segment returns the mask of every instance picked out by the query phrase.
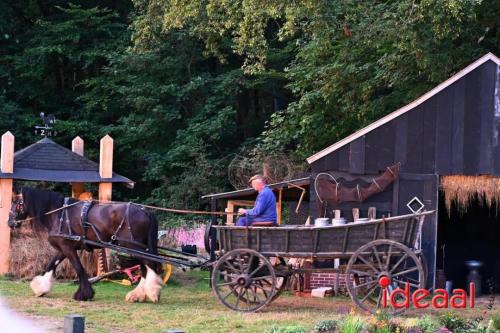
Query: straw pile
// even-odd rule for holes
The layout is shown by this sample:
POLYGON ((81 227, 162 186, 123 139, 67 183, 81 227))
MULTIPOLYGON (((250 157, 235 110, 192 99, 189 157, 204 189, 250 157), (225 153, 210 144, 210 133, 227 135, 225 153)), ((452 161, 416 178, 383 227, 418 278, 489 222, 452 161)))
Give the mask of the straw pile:
POLYGON ((445 203, 448 213, 450 215, 452 203, 455 202, 461 212, 466 212, 471 201, 477 199, 481 202, 485 202, 488 207, 500 202, 500 178, 485 175, 477 176, 470 176, 455 175, 451 176, 441 176, 441 189, 443 190, 445 198, 445 203))
MULTIPOLYGON (((12 232, 11 243, 10 247, 9 268, 10 274, 16 278, 31 279, 35 276, 43 272, 51 259, 56 254, 56 250, 52 248, 48 242, 46 233, 41 233, 37 235, 32 232, 30 227, 23 227, 12 232)), ((91 276, 95 276, 97 267, 97 254, 88 253, 87 251, 81 251, 80 258, 87 273, 91 276)), ((64 279, 73 279, 77 277, 76 273, 66 258, 58 267, 56 271, 56 277, 64 279)))

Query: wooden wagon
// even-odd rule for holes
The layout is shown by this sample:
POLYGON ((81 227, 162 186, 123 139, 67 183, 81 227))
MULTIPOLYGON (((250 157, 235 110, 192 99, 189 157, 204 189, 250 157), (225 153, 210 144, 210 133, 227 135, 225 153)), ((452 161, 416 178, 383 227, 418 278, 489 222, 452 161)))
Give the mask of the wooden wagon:
MULTIPOLYGON (((224 305, 236 311, 251 312, 259 310, 267 305, 278 296, 285 286, 288 278, 294 273, 310 271, 314 269, 295 269, 287 264, 287 258, 340 259, 340 265, 338 272, 346 274, 346 283, 349 294, 355 304, 361 308, 372 313, 383 306, 383 293, 389 294, 395 289, 407 287, 413 289, 425 287, 427 272, 425 262, 420 249, 420 235, 425 216, 434 212, 400 216, 342 225, 321 227, 305 226, 255 227, 215 226, 219 256, 213 268, 211 284, 215 294, 224 305)), ((404 310, 389 306, 387 310, 394 313, 404 310)))

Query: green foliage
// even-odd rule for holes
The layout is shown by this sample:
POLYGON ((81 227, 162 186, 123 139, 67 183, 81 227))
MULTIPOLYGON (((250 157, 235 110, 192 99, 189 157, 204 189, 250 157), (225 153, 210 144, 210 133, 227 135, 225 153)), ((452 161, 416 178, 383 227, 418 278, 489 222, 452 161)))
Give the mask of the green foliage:
POLYGON ((419 318, 416 325, 420 330, 421 328, 422 333, 431 333, 435 332, 436 328, 436 325, 434 321, 431 317, 427 316, 422 316, 424 317, 419 318))
POLYGON ((364 323, 362 318, 356 316, 350 315, 349 314, 339 325, 339 332, 342 333, 360 333, 364 327, 364 323))
POLYGON ((453 332, 460 333, 470 332, 469 331, 469 326, 466 320, 461 317, 457 314, 453 312, 447 312, 439 317, 439 323, 444 327, 453 332))
POLYGON ((487 333, 500 333, 500 315, 495 315, 488 321, 487 333))
POLYGON ((314 332, 333 332, 338 326, 338 321, 336 320, 322 320, 316 324, 314 328, 314 332))
POLYGON ((39 122, 39 112, 52 113, 58 118, 58 142, 68 146, 72 138, 80 134, 86 141, 86 156, 97 160, 99 138, 108 133, 115 138, 115 170, 138 182, 133 193, 117 188, 113 197, 182 208, 207 208, 200 195, 231 189, 227 180, 227 167, 233 156, 252 147, 262 151, 283 152, 294 158, 304 158, 416 98, 486 52, 500 53, 500 2, 493 0, 329 1, 187 0, 77 1, 54 0, 30 1, 0 3, 0 114, 3 119, 0 130, 10 130, 16 137, 17 149, 36 141, 30 129, 39 122))
POLYGON ((302 326, 296 325, 288 325, 290 326, 286 326, 280 327, 274 326, 267 332, 272 333, 306 333, 306 331, 302 326))
POLYGON ((442 326, 455 333, 487 333, 488 327, 484 326, 482 317, 474 317, 467 320, 461 317, 457 313, 449 312, 439 317, 439 322, 442 326))

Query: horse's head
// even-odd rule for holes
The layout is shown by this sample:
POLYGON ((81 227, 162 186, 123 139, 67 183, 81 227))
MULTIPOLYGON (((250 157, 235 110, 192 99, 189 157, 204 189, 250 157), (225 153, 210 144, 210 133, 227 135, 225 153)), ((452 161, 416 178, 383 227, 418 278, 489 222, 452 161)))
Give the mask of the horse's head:
POLYGON ((21 224, 19 220, 27 219, 28 211, 26 207, 22 191, 14 191, 12 195, 12 202, 11 209, 9 215, 8 226, 11 228, 18 228, 21 224))

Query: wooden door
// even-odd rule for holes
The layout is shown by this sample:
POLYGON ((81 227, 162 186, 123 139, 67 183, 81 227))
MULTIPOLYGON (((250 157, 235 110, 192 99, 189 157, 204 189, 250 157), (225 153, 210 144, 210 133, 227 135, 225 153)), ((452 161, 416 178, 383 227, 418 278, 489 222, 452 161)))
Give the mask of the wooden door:
POLYGON ((402 173, 393 188, 393 215, 399 215, 410 214, 411 210, 406 205, 416 196, 424 205, 424 209, 428 211, 431 210, 436 210, 436 213, 427 216, 424 222, 422 230, 422 248, 428 267, 427 288, 434 288, 436 263, 437 229, 438 190, 439 180, 439 176, 435 174, 416 174, 402 173))

